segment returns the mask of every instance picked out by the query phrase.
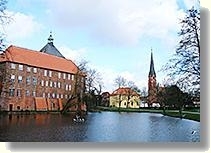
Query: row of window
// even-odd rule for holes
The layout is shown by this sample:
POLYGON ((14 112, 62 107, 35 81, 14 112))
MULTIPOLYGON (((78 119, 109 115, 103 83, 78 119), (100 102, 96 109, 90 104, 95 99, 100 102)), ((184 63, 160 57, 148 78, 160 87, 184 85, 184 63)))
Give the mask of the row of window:
MULTIPOLYGON (((42 86, 58 88, 61 88, 62 85, 61 82, 46 81, 42 80, 41 81, 40 83, 41 85, 42 86)), ((28 85, 32 84, 33 85, 37 85, 37 81, 38 82, 36 77, 32 77, 28 76, 27 78, 26 76, 26 84, 28 85)), ((64 85, 65 90, 69 90, 70 92, 71 88, 71 85, 66 84, 65 87, 64 85)), ((18 83, 22 83, 23 79, 23 78, 22 76, 18 76, 18 83)), ((15 82, 15 75, 11 75, 11 82, 15 82)))
MULTIPOLYGON (((59 79, 61 78, 65 79, 67 78, 69 80, 74 80, 74 75, 68 74, 67 73, 55 72, 56 73, 57 73, 59 79)), ((17 64, 11 63, 11 69, 16 69, 16 65, 18 66, 18 70, 23 71, 23 65, 21 64, 17 64)), ((46 76, 51 77, 53 76, 53 71, 48 70, 44 70, 43 72, 44 74, 42 75, 46 76)), ((33 73, 37 73, 37 68, 33 67, 34 68, 27 66, 26 71, 29 72, 33 71, 33 73)))
MULTIPOLYGON (((63 99, 63 98, 67 99, 71 97, 71 95, 68 96, 67 94, 63 95, 64 94, 54 93, 43 93, 43 98, 59 98, 63 99)), ((15 96, 19 97, 23 96, 21 94, 21 89, 17 89, 16 88, 16 93, 14 88, 10 88, 12 89, 9 89, 9 95, 10 97, 14 97, 15 96)), ((26 96, 29 96, 36 97, 36 91, 32 91, 31 94, 29 90, 26 90, 25 93, 26 96)))
MULTIPOLYGON (((18 70, 23 71, 23 65, 22 64, 18 64, 18 70)), ((12 63, 11 64, 11 69, 16 69, 16 64, 12 63)), ((27 66, 26 70, 27 72, 31 72, 31 70, 32 68, 28 66, 27 66)), ((37 68, 34 67, 32 71, 35 73, 37 73, 37 68)))

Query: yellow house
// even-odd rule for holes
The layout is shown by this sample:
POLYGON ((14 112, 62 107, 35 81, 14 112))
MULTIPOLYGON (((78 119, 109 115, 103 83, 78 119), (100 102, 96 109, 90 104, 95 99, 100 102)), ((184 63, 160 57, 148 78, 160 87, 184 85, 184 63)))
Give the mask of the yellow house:
POLYGON ((136 92, 130 88, 126 87, 122 88, 119 88, 114 91, 110 96, 110 102, 109 106, 112 107, 130 108, 139 108, 140 104, 140 95, 136 92))

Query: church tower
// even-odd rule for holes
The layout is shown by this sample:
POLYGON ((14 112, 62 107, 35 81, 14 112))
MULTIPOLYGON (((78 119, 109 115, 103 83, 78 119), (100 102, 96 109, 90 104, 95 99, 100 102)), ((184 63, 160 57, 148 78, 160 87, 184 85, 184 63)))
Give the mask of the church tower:
POLYGON ((153 54, 151 49, 151 58, 150 65, 150 69, 148 77, 148 105, 151 106, 153 105, 151 104, 157 101, 156 95, 157 93, 156 84, 156 75, 154 67, 153 54))

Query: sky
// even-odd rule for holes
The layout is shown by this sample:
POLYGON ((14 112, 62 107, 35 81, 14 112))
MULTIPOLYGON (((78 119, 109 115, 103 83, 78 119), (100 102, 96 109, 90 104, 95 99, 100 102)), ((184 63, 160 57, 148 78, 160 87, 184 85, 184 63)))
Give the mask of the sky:
POLYGON ((162 67, 174 53, 176 45, 179 40, 177 34, 180 29, 179 19, 183 18, 186 10, 191 8, 192 6, 199 7, 198 0, 108 0, 30 0, 10 0, 7 5, 7 13, 12 17, 12 21, 1 29, 5 33, 7 46, 14 45, 39 51, 46 43, 51 31, 54 39, 54 45, 65 57, 74 61, 87 60, 90 68, 95 69, 101 74, 104 88, 102 90, 111 92, 117 88, 114 85, 114 79, 119 76, 125 77, 128 81, 133 81, 140 89, 147 88, 149 68, 150 68, 150 55, 152 50, 153 54, 155 69, 157 77, 157 82, 161 84, 166 78, 166 73, 161 71, 162 67))

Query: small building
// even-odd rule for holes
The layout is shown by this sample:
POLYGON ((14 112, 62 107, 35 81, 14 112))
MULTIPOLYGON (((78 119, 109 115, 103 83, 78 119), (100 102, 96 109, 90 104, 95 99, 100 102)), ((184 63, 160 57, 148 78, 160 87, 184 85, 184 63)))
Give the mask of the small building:
POLYGON ((123 88, 119 88, 114 91, 110 96, 110 102, 109 106, 112 107, 130 108, 139 108, 140 106, 140 95, 135 91, 128 87, 121 87, 123 88))
POLYGON ((99 105, 107 107, 109 106, 110 93, 108 92, 103 92, 101 95, 101 104, 99 105))
MULTIPOLYGON (((80 76, 80 89, 83 93, 85 86, 85 76, 82 75, 78 76, 79 70, 75 63, 70 60, 65 58, 56 48, 53 44, 53 39, 51 35, 48 39, 48 43, 39 51, 24 48, 15 46, 11 46, 7 48, 4 52, 0 54, 0 106, 1 110, 10 111, 30 110, 41 111, 61 110, 68 100, 74 94, 76 86, 76 82, 80 76)), ((77 109, 78 105, 74 105, 73 109, 77 109)))

